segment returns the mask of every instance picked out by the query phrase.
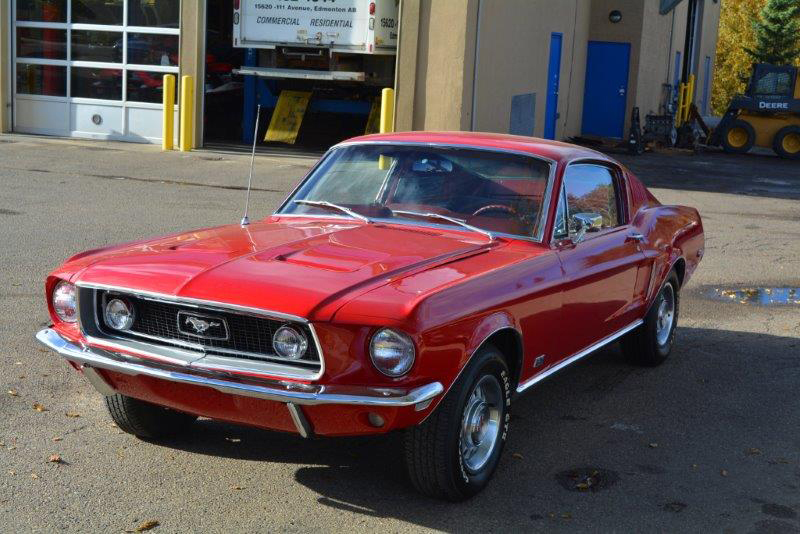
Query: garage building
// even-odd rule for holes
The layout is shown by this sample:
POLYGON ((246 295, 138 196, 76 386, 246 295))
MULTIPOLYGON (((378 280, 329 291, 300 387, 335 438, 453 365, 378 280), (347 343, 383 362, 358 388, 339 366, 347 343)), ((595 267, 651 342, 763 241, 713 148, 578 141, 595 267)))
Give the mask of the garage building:
POLYGON ((635 106, 643 115, 663 113, 675 105, 677 84, 695 74, 695 101, 702 114, 709 111, 720 6, 718 0, 388 0, 340 0, 339 5, 363 5, 372 20, 387 8, 392 13, 392 49, 344 50, 319 42, 248 45, 237 31, 249 5, 315 6, 317 0, 274 0, 270 3, 247 0, 15 0, 0 2, 0 131, 156 143, 162 138, 162 81, 165 74, 194 76, 193 146, 250 142, 257 104, 263 104, 261 139, 284 91, 310 95, 291 111, 300 117, 296 143, 320 147, 372 129, 376 102, 382 86, 395 88, 395 130, 472 130, 511 133, 557 139, 576 137, 625 138, 635 106))

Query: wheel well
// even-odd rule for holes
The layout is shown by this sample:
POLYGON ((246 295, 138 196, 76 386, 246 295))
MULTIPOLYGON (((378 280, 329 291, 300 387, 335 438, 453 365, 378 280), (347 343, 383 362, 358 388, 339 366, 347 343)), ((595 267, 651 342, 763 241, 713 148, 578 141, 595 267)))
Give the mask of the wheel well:
POLYGON ((684 280, 686 266, 684 258, 679 258, 675 263, 673 268, 675 271, 679 281, 680 286, 682 287, 684 280))
POLYGON ((517 331, 509 327, 492 334, 483 344, 490 343, 500 351, 504 357, 511 373, 512 385, 512 392, 517 386, 520 375, 523 357, 523 352, 521 336, 517 331))

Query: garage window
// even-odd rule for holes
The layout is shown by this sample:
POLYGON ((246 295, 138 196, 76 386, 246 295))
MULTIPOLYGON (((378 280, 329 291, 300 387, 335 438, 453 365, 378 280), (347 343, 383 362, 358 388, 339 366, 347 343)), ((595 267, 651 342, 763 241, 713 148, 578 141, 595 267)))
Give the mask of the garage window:
POLYGON ((176 0, 16 0, 14 12, 15 126, 16 131, 101 137, 156 140, 161 130, 161 117, 157 114, 162 102, 163 75, 179 73, 179 27, 180 3, 176 0))

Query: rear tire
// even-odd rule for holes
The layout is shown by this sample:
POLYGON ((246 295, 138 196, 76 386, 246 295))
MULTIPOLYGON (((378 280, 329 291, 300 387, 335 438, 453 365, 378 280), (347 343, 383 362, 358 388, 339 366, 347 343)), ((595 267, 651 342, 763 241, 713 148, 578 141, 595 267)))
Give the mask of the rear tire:
POLYGON ((676 273, 672 271, 644 319, 644 323, 621 340, 622 349, 626 359, 632 363, 645 366, 656 366, 664 362, 670 354, 672 348, 679 315, 679 293, 680 285, 676 273))
POLYGON ((736 153, 741 154, 749 152, 755 144, 756 134, 752 125, 746 121, 741 119, 736 119, 731 122, 721 136, 721 143, 724 150, 729 153, 736 153))
POLYGON ((406 463, 410 479, 417 490, 426 495, 455 502, 466 500, 481 491, 488 483, 497 468, 508 431, 511 385, 508 367, 500 351, 488 344, 478 352, 434 412, 421 424, 406 430, 404 438, 406 463))
POLYGON ((159 438, 180 433, 196 420, 196 416, 176 411, 119 394, 104 397, 109 414, 118 427, 124 431, 142 438, 159 438))
POLYGON ((773 150, 781 157, 789 159, 800 159, 800 126, 792 126, 785 127, 778 131, 773 141, 773 150))

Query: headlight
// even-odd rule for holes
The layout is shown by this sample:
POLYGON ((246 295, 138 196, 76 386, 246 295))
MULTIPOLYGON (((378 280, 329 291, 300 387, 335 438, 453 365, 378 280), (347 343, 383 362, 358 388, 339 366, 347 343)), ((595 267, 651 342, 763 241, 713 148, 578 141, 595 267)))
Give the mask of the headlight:
POLYGON ((308 345, 308 341, 305 335, 294 327, 288 326, 281 326, 275 333, 273 337, 273 347, 276 353, 281 357, 293 360, 300 359, 306 352, 308 345))
POLYGON ((415 360, 415 348, 412 339, 407 335, 391 329, 382 329, 373 335, 370 345, 370 357, 375 367, 382 373, 391 377, 399 377, 407 373, 413 365, 415 360))
POLYGON ((135 317, 133 307, 127 302, 119 298, 113 298, 106 303, 104 313, 105 323, 113 329, 122 331, 130 329, 133 324, 135 317))
POLYGON ((63 321, 69 323, 75 323, 77 319, 76 289, 74 285, 65 281, 60 281, 56 285, 52 294, 52 305, 57 316, 63 321))

